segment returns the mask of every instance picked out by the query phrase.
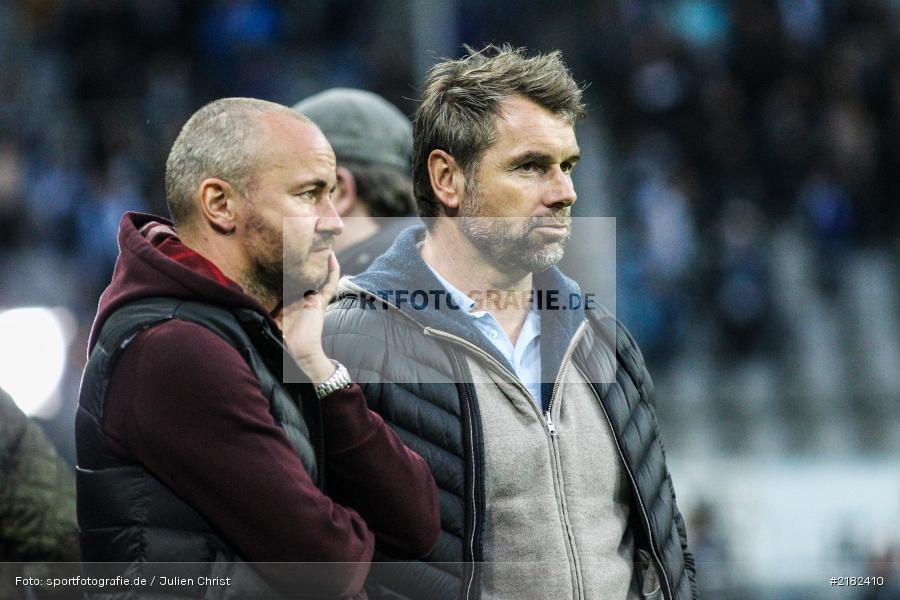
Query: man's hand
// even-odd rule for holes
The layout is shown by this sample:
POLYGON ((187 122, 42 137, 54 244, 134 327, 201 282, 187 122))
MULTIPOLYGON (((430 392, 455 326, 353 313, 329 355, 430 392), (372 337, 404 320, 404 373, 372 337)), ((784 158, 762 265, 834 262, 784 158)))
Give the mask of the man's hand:
POLYGON ((307 293, 304 298, 284 307, 282 314, 282 326, 285 343, 290 353, 314 386, 318 386, 331 376, 335 369, 334 365, 327 357, 322 348, 321 338, 323 329, 325 308, 335 293, 340 277, 340 267, 333 251, 328 260, 329 274, 326 283, 316 292, 307 293))

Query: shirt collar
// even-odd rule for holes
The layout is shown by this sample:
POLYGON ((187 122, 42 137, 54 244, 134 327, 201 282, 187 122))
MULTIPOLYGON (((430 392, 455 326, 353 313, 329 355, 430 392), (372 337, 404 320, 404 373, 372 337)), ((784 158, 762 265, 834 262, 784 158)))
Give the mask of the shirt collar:
MULTIPOLYGON (((486 315, 492 314, 488 310, 472 311, 476 304, 473 299, 457 288, 447 280, 432 267, 426 263, 428 267, 442 285, 444 286, 453 302, 465 313, 479 320, 486 315)), ((531 309, 526 317, 525 327, 532 330, 539 329, 539 321, 534 320, 539 316, 535 305, 533 303, 531 309)))
POLYGON ((463 292, 454 286, 432 267, 426 263, 428 267, 438 280, 445 288, 455 304, 464 312, 478 318, 484 315, 486 311, 479 311, 472 314, 472 310, 475 306, 476 302, 463 292))

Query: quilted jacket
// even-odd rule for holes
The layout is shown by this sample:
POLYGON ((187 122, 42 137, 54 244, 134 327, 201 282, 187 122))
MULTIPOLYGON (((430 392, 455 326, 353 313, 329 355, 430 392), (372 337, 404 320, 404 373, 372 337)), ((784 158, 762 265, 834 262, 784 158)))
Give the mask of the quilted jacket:
MULTIPOLYGON (((363 388, 371 408, 382 415, 408 446, 427 460, 440 490, 442 530, 437 546, 423 562, 375 567, 370 576, 370 597, 447 599, 478 598, 477 562, 484 560, 483 519, 485 512, 484 445, 475 386, 466 382, 464 354, 470 351, 452 337, 477 344, 482 337, 468 321, 442 318, 438 311, 416 310, 409 304, 386 301, 388 290, 439 290, 443 288, 421 259, 416 245, 424 235, 423 227, 404 230, 391 249, 361 275, 344 281, 326 316, 324 342, 326 354, 343 362, 363 388)), ((597 398, 608 418, 635 500, 632 512, 637 546, 648 553, 659 572, 663 597, 673 600, 698 599, 693 558, 687 548, 685 528, 666 465, 652 401, 652 384, 637 346, 628 332, 605 311, 572 310, 551 314, 541 328, 543 381, 553 381, 570 339, 585 320, 590 334, 588 345, 579 342, 571 360, 587 365, 592 361, 592 343, 606 343, 615 348, 617 367, 613 383, 591 383, 597 398)), ((536 276, 536 286, 577 291, 577 285, 554 268, 536 276)), ((504 361, 491 344, 480 343, 480 350, 504 361)))
POLYGON ((75 562, 79 560, 75 506, 75 488, 72 470, 60 457, 38 425, 29 420, 15 404, 9 395, 0 390, 0 598, 22 598, 23 589, 13 587, 16 575, 31 577, 43 577, 50 573, 46 564, 15 565, 16 562, 75 562))

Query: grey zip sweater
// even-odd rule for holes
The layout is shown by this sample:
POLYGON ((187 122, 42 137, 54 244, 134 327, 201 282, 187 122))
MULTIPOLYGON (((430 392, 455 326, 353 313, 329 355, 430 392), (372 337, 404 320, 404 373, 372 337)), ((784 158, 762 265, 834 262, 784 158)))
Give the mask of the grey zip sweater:
MULTIPOLYGON (((664 460, 650 398, 652 386, 632 337, 608 315, 588 315, 582 310, 543 312, 541 342, 544 404, 550 406, 550 420, 532 403, 524 410, 525 391, 502 356, 459 311, 418 310, 409 303, 381 301, 379 291, 443 289, 415 250, 425 231, 420 227, 406 230, 387 253, 366 272, 344 283, 326 318, 325 350, 346 364, 361 383, 369 403, 429 464, 441 491, 442 537, 425 564, 393 568, 391 578, 379 579, 376 567, 370 584, 406 598, 443 598, 476 597, 479 588, 498 597, 624 597, 633 582, 630 576, 633 547, 647 550, 667 598, 696 598, 692 564, 664 460), (480 581, 477 569, 454 569, 438 562, 491 560, 480 581), (364 310, 367 295, 383 310, 364 310), (552 573, 544 589, 540 574, 552 573), (541 564, 560 564, 549 573, 541 564), (510 558, 517 566, 512 571, 504 566, 510 558)), ((577 293, 577 285, 554 268, 535 276, 535 287, 577 293)))

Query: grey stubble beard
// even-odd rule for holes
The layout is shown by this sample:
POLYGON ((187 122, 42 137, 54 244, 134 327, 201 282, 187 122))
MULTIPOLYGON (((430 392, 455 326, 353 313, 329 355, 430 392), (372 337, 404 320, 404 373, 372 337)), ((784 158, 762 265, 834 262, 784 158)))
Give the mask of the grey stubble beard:
POLYGON ((484 202, 479 193, 477 186, 466 185, 466 198, 459 208, 458 216, 463 233, 482 255, 488 258, 498 266, 528 272, 539 273, 558 263, 562 258, 571 233, 571 226, 564 238, 553 242, 543 243, 528 237, 533 227, 544 224, 571 224, 568 207, 560 210, 552 216, 542 217, 529 217, 522 222, 518 217, 483 217, 484 202), (521 229, 515 232, 510 225, 521 223, 521 229))

